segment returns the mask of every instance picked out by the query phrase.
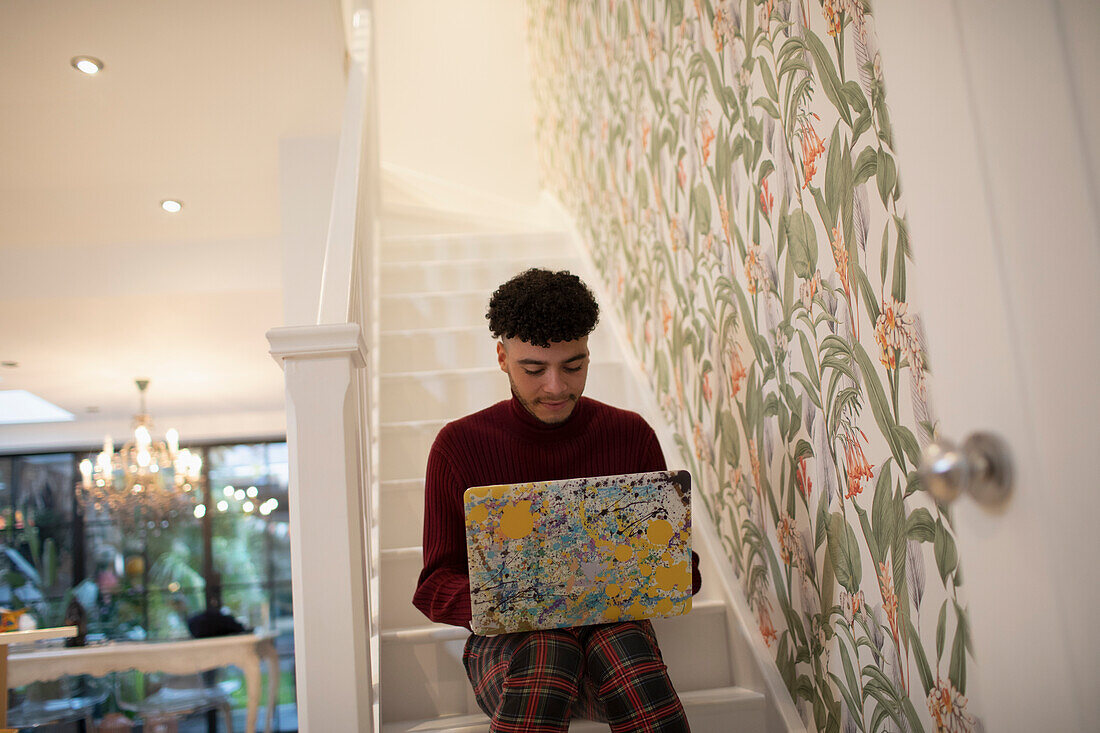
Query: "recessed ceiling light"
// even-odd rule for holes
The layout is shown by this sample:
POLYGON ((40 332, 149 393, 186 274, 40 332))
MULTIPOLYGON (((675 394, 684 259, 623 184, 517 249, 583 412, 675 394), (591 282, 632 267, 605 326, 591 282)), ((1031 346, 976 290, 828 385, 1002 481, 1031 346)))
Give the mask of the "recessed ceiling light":
POLYGON ((168 213, 177 213, 181 211, 182 207, 182 202, 175 200, 170 199, 161 201, 161 208, 168 213))
POLYGON ((76 56, 71 59, 71 64, 74 68, 83 73, 89 75, 94 75, 101 71, 104 65, 102 61, 93 57, 87 56, 76 56))

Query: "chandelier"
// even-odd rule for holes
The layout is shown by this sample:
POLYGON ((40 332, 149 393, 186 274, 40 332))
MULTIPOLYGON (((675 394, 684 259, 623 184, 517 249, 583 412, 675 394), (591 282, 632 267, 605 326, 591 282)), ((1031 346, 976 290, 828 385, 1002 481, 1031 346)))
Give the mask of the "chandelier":
POLYGON ((80 462, 81 482, 78 487, 85 504, 99 511, 107 510, 125 524, 154 523, 174 516, 194 503, 193 489, 201 485, 202 458, 187 449, 180 449, 178 431, 171 429, 167 430, 164 441, 154 441, 151 434, 152 422, 145 405, 145 392, 150 380, 136 379, 140 397, 140 412, 134 418, 132 438, 116 453, 110 436, 105 438, 103 449, 93 462, 87 458, 80 462))

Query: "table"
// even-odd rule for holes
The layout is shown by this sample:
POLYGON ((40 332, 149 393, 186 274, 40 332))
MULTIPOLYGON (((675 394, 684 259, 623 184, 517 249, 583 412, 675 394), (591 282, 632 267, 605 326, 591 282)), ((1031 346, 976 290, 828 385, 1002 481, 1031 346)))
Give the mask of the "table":
POLYGON ((73 637, 77 636, 77 628, 73 626, 5 632, 0 633, 0 733, 13 730, 6 727, 7 720, 8 686, 8 648, 10 644, 25 643, 30 643, 41 640, 73 637))
POLYGON ((279 663, 274 644, 274 633, 250 633, 210 638, 155 642, 111 642, 94 646, 45 649, 10 653, 7 685, 14 687, 58 678, 62 676, 85 674, 98 677, 114 672, 133 670, 174 674, 190 674, 231 665, 239 667, 244 672, 247 697, 246 732, 255 733, 260 696, 261 659, 267 662, 268 674, 268 690, 266 732, 271 733, 279 688, 279 663))

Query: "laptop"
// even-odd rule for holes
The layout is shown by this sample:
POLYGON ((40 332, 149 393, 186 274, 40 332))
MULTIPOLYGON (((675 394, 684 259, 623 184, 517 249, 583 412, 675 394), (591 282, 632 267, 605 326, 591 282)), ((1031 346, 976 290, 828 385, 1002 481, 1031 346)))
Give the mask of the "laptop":
POLYGON ((468 488, 464 499, 473 631, 483 636, 687 614, 692 606, 690 479, 688 471, 662 471, 633 474, 468 488))

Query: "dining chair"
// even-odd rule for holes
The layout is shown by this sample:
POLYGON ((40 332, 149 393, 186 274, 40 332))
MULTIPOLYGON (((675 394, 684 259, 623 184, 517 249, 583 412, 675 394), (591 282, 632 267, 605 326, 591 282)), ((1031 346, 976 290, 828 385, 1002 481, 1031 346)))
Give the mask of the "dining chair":
POLYGON ((115 674, 115 697, 120 708, 133 713, 147 723, 147 729, 155 730, 157 725, 170 729, 168 721, 177 721, 191 715, 212 710, 220 711, 223 717, 226 731, 233 731, 230 695, 241 686, 238 680, 226 680, 218 682, 206 682, 210 678, 201 673, 182 675, 173 675, 158 673, 127 672, 115 674))
POLYGON ((87 730, 94 730, 93 717, 97 705, 106 701, 109 693, 108 687, 103 680, 86 676, 68 676, 46 682, 38 682, 27 685, 23 693, 13 694, 14 704, 8 709, 7 726, 21 730, 33 730, 45 725, 58 724, 85 720, 87 730))

